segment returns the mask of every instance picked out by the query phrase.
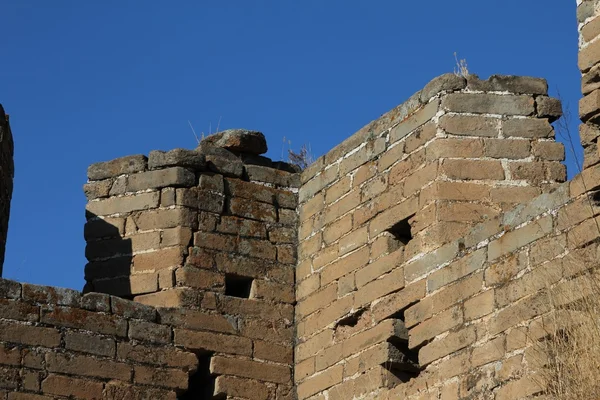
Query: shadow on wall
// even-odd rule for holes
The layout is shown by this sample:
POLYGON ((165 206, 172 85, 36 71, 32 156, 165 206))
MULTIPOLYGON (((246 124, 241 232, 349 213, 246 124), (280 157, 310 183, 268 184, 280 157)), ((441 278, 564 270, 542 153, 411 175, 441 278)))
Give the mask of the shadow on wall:
POLYGON ((125 227, 125 220, 117 218, 108 218, 102 219, 86 210, 86 223, 84 229, 84 236, 87 243, 85 253, 88 262, 85 268, 85 278, 86 282, 83 292, 98 292, 105 293, 128 299, 133 299, 131 270, 133 251, 131 239, 122 237, 125 227))

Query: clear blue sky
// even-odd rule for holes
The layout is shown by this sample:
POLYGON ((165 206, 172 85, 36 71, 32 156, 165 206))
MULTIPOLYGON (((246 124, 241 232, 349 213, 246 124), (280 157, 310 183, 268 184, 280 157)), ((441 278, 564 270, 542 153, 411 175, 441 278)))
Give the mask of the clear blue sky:
MULTIPOLYGON (((575 0, 547 0, 363 1, 349 0, 191 1, 122 0, 90 1, 6 0, 2 2, 1 102, 11 117, 16 149, 16 173, 4 274, 9 279, 82 289, 85 262, 83 233, 85 200, 82 190, 88 164, 155 149, 194 148, 196 143, 187 121, 191 121, 197 132, 214 130, 220 118, 220 128, 242 127, 264 131, 270 146, 269 156, 280 160, 284 136, 295 149, 308 142, 317 157, 373 119, 400 103, 437 75, 454 71, 454 52, 467 59, 470 71, 486 78, 495 73, 547 77, 553 94, 558 89, 572 111, 571 132, 577 136, 577 103, 581 93, 577 65, 577 30, 575 0)), ((568 159, 569 175, 576 171, 568 159)))

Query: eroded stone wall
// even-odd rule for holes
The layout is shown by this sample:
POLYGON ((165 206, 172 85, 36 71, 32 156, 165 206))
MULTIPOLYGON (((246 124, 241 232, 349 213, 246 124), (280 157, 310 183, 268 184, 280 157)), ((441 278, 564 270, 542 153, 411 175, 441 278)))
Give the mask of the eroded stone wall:
POLYGON ((13 157, 14 147, 12 135, 8 119, 8 115, 6 115, 1 104, 0 107, 0 276, 2 276, 2 270, 8 229, 8 225, 13 185, 14 168, 13 157))

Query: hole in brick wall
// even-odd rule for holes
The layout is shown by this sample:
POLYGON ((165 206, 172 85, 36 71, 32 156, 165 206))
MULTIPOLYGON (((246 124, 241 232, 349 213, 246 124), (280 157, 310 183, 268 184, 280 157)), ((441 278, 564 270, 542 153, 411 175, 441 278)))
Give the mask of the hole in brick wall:
POLYGON ((411 231, 411 227, 408 221, 414 216, 410 216, 400 221, 386 231, 391 234, 398 245, 406 245, 413 237, 411 231))
MULTIPOLYGON (((387 340, 400 352, 398 358, 392 360, 384 366, 387 369, 401 381, 406 382, 413 378, 417 377, 420 373, 422 369, 419 364, 419 360, 418 355, 419 351, 425 344, 413 349, 409 348, 408 335, 408 330, 406 333, 400 337, 395 336, 387 340)), ((388 318, 395 319, 404 325, 404 310, 409 307, 406 307, 388 318)))
POLYGON ((590 194, 590 198, 594 206, 600 206, 600 191, 595 191, 590 194))
POLYGON ((355 327, 358 323, 362 315, 365 311, 364 309, 361 309, 344 318, 339 321, 338 322, 336 326, 336 330, 341 327, 347 326, 348 327, 355 327))
POLYGON ((251 278, 240 276, 238 275, 226 274, 225 279, 225 295, 234 297, 243 298, 248 298, 250 297, 253 279, 251 278))
POLYGON ((202 354, 198 356, 199 363, 197 371, 188 378, 188 390, 176 398, 179 400, 202 400, 215 399, 218 397, 214 397, 215 385, 215 379, 210 372, 210 366, 211 354, 202 354))

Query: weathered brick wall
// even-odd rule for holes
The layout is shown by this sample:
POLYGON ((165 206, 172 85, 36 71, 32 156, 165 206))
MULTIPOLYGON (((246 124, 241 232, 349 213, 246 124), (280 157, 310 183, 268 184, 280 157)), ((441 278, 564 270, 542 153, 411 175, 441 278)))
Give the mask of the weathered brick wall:
POLYGON ((84 295, 72 290, 24 284, 0 279, 0 399, 19 400, 38 400, 62 398, 93 399, 174 399, 188 389, 188 377, 198 369, 198 359, 194 353, 181 349, 177 336, 177 310, 162 310, 158 313, 154 308, 104 294, 92 293, 84 295), (175 324, 158 325, 159 318, 175 324))
POLYGON ((152 151, 149 156, 132 156, 92 165, 88 171, 89 181, 84 188, 89 200, 85 233, 87 242, 86 291, 102 292, 133 299, 146 305, 176 307, 178 311, 161 323, 171 323, 175 318, 183 329, 174 329, 175 344, 196 352, 215 378, 215 393, 250 399, 288 399, 292 394, 292 371, 294 328, 294 273, 297 243, 297 189, 300 177, 292 165, 269 160, 256 154, 267 150, 262 134, 237 131, 209 137, 195 150, 152 151))
POLYGON ((12 195, 14 169, 13 158, 13 154, 14 148, 12 135, 8 119, 8 115, 6 115, 1 104, 0 106, 0 276, 2 276, 2 271, 8 228, 8 224, 10 208, 10 203, 12 195))
MULTIPOLYGON (((454 342, 469 345, 493 339, 484 336, 474 337, 474 316, 462 310, 468 299, 490 298, 483 272, 489 265, 483 249, 471 256, 471 249, 480 247, 502 230, 505 211, 555 189, 565 178, 563 145, 554 142, 554 132, 550 123, 561 115, 560 102, 547 97, 547 84, 541 79, 495 76, 484 82, 473 76, 467 80, 447 74, 434 80, 407 102, 370 124, 319 160, 303 173, 300 191, 299 262, 296 273, 297 284, 295 374, 299 399, 326 396, 331 399, 367 396, 382 398, 381 388, 396 387, 396 394, 408 389, 407 395, 421 396, 421 384, 433 388, 450 387, 448 380, 456 375, 425 378, 431 371, 453 374, 451 364, 442 365, 440 359, 460 349, 454 342), (469 238, 483 235, 478 241, 469 238)), ((478 372, 468 364, 471 382, 478 372)), ((469 307, 480 308, 480 303, 471 303, 469 307)))

